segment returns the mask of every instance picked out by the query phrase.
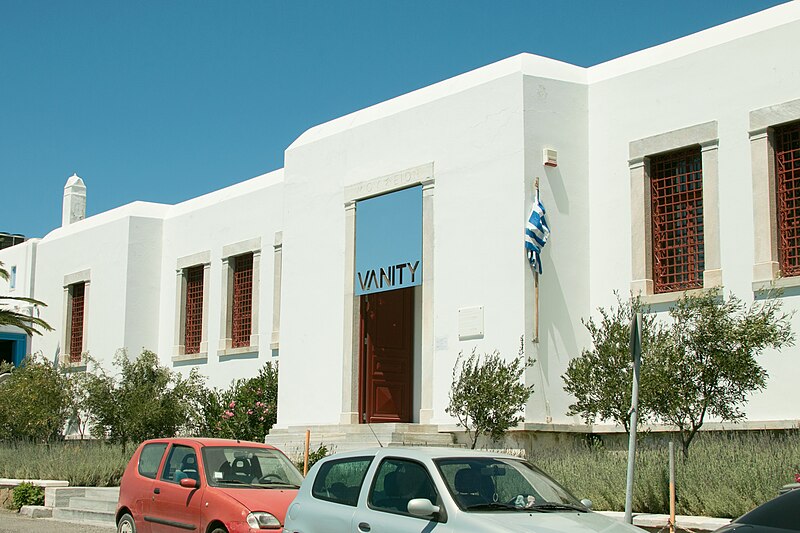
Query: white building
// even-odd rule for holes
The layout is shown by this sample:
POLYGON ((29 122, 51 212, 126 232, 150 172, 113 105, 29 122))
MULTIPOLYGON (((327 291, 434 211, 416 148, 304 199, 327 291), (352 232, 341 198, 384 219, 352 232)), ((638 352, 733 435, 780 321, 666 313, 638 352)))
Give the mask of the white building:
MULTIPOLYGON (((722 286, 747 301, 772 282, 784 287, 786 308, 800 309, 800 242, 792 225, 799 208, 793 204, 800 180, 800 2, 791 2, 739 20, 587 69, 528 54, 516 56, 314 127, 299 137, 285 152, 285 168, 174 206, 137 202, 82 220, 85 201, 77 177, 66 183, 64 225, 43 237, 0 251, 0 261, 17 268, 17 292, 50 303, 40 313, 57 331, 27 340, 27 349, 80 367, 83 351, 106 362, 121 346, 136 354, 144 347, 158 351, 163 362, 185 372, 198 367, 216 387, 249 374, 280 354, 279 422, 269 438, 278 443, 296 442, 307 426, 330 441, 347 434, 363 435, 365 417, 392 439, 435 440, 436 432, 456 429, 445 410, 452 369, 459 352, 496 350, 515 357, 523 335, 527 354, 538 361, 525 378, 536 387, 526 410, 525 430, 586 431, 580 420, 565 415, 571 402, 561 379, 569 360, 591 342, 580 320, 614 301, 613 290, 641 292, 657 308, 696 288, 722 286), (537 176, 553 234, 543 253, 537 340, 533 275, 521 243, 537 176), (651 206, 681 203, 679 224, 651 206), (555 166, 546 165, 544 149, 556 151, 555 166)), ((746 427, 799 427, 800 404, 789 401, 800 376, 800 347, 761 358, 770 376, 768 389, 748 402, 746 427)))

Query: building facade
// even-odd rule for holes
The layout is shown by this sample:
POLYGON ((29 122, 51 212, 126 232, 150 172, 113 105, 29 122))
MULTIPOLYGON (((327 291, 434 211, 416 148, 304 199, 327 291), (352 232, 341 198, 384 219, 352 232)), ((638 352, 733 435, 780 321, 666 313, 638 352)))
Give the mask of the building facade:
MULTIPOLYGON (((498 351, 516 357, 522 337, 525 353, 537 361, 524 378, 535 390, 526 407, 523 430, 586 431, 584 423, 565 414, 573 399, 563 391, 562 377, 569 361, 591 342, 580 320, 615 301, 613 291, 638 293, 660 313, 687 291, 720 286, 749 302, 771 285, 782 286, 786 308, 800 309, 800 240, 794 225, 800 169, 800 71, 793 55, 800 46, 800 2, 791 2, 739 20, 587 69, 528 54, 521 54, 314 127, 286 148, 284 168, 174 206, 137 202, 84 219, 86 191, 81 180, 70 178, 65 189, 64 225, 45 236, 0 251, 0 261, 17 269, 17 290, 50 304, 37 310, 57 331, 27 340, 26 349, 80 369, 86 352, 106 363, 120 347, 135 355, 144 347, 156 351, 164 363, 184 372, 196 367, 217 387, 253 373, 266 362, 280 357, 279 420, 269 438, 281 445, 295 444, 308 426, 329 440, 364 434, 364 422, 424 440, 457 427, 445 410, 453 367, 460 353, 498 351), (537 177, 552 234, 542 256, 537 312, 533 275, 522 244, 537 177)), ((800 348, 765 353, 761 362, 770 375, 767 389, 748 402, 746 427, 799 427, 800 407, 787 401, 800 375, 800 348)))

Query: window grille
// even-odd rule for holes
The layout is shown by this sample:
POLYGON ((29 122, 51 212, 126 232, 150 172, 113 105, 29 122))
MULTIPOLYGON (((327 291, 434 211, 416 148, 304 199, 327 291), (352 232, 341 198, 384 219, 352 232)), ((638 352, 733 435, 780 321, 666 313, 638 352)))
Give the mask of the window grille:
POLYGON ((235 257, 233 280, 232 319, 232 332, 231 336, 233 348, 249 346, 252 327, 252 294, 253 272, 253 253, 235 257))
POLYGON ((185 269, 186 283, 185 327, 184 341, 185 354, 195 354, 200 352, 200 345, 202 337, 203 292, 204 272, 204 267, 201 265, 185 269))
POLYGON ((795 276, 800 275, 800 122, 774 129, 774 147, 775 151, 778 204, 779 257, 781 274, 785 276, 795 276))
POLYGON ((702 161, 700 147, 650 157, 653 269, 654 293, 661 293, 702 288, 704 267, 702 161))
POLYGON ((71 286, 71 311, 70 334, 70 363, 80 363, 82 359, 83 343, 84 308, 85 294, 85 283, 78 283, 71 286))

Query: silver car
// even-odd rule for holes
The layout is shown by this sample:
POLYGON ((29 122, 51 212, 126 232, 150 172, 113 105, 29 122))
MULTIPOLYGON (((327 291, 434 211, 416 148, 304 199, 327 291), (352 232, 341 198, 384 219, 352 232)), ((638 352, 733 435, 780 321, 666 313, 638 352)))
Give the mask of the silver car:
POLYGON ((310 471, 288 511, 284 529, 286 533, 338 533, 481 532, 642 533, 641 529, 590 511, 591 502, 578 500, 565 489, 530 463, 509 455, 448 448, 384 448, 337 454, 321 460, 310 471))

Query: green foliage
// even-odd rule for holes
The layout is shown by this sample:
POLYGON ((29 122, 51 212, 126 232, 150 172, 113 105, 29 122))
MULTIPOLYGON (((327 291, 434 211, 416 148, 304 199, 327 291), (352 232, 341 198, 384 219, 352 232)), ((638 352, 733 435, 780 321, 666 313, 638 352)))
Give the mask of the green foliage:
MULTIPOLYGON (((743 407, 751 393, 765 389, 767 373, 755 359, 767 348, 779 349, 794 344, 794 336, 790 326, 790 314, 781 312, 781 300, 773 293, 747 307, 732 294, 725 298, 719 289, 683 295, 669 311, 671 323, 658 323, 654 314, 644 314, 642 330, 642 359, 639 395, 639 421, 663 422, 678 427, 684 457, 688 456, 690 444, 708 415, 723 421, 737 421, 744 418, 743 407)), ((629 431, 628 411, 631 404, 632 370, 629 342, 631 316, 638 311, 646 311, 637 297, 623 302, 617 294, 617 305, 608 310, 601 308, 599 324, 591 318, 584 322, 592 338, 593 346, 571 361, 564 376, 565 390, 577 398, 567 414, 580 414, 588 424, 597 419, 614 421, 629 431)))
POLYGON ((64 441, 47 444, 39 444, 28 442, 20 442, 0 444, 0 477, 22 479, 46 479, 67 480, 71 486, 119 486, 120 480, 132 452, 124 453, 121 445, 112 445, 100 441, 88 440, 86 441, 64 441))
MULTIPOLYGON (((565 383, 564 390, 574 396, 577 401, 569 407, 568 415, 580 415, 588 425, 597 419, 616 422, 630 432, 629 411, 631 404, 633 373, 633 363, 630 351, 630 331, 632 317, 638 312, 644 311, 640 297, 631 297, 624 302, 616 291, 617 304, 609 309, 599 308, 600 318, 599 324, 592 318, 582 321, 592 337, 592 348, 583 350, 580 356, 570 361, 566 372, 562 377, 565 383)), ((642 361, 648 361, 668 340, 668 334, 661 325, 655 322, 655 316, 644 314, 642 322, 642 361)), ((640 423, 646 422, 652 413, 652 408, 657 398, 653 392, 653 378, 650 365, 642 363, 640 378, 638 417, 640 423)))
POLYGON ((456 418, 459 425, 465 428, 471 441, 471 447, 475 449, 479 435, 485 434, 496 440, 502 438, 508 428, 523 421, 522 411, 533 390, 533 386, 523 385, 523 376, 525 368, 533 364, 534 360, 526 360, 522 339, 518 357, 506 362, 497 351, 479 357, 474 350, 465 360, 460 353, 453 370, 451 389, 449 393, 449 404, 445 411, 456 418))
POLYGON ((188 378, 183 378, 180 374, 160 365, 156 354, 145 349, 140 356, 133 361, 129 360, 125 351, 119 351, 114 358, 114 366, 119 369, 119 375, 111 376, 98 366, 93 373, 88 373, 84 383, 80 386, 85 387, 85 410, 93 416, 92 434, 97 437, 108 437, 112 442, 121 443, 124 450, 128 442, 138 443, 143 440, 160 437, 171 437, 182 431, 191 432, 196 425, 198 406, 205 391, 203 380, 194 368, 188 378))
POLYGON ((12 489, 12 505, 14 509, 19 509, 23 506, 28 505, 44 505, 44 488, 31 484, 32 483, 23 482, 12 489))
POLYGON ((267 362, 255 377, 236 380, 228 389, 207 391, 202 398, 201 405, 203 422, 200 431, 203 435, 261 442, 275 423, 277 414, 278 368, 277 363, 267 362))
MULTIPOLYGON (((332 453, 327 446, 321 443, 316 450, 309 450, 308 463, 308 469, 310 470, 313 465, 320 460, 326 457, 332 453)), ((294 463, 295 465, 301 473, 303 472, 305 459, 303 453, 294 463)))
POLYGON ((29 357, 11 375, 2 385, 2 400, 0 404, 0 440, 27 440, 41 442, 57 440, 61 438, 61 434, 68 412, 69 397, 63 376, 49 363, 34 357, 29 357))
MULTIPOLYGON (((10 326, 18 328, 24 331, 27 335, 41 334, 40 328, 49 331, 54 330, 48 323, 40 318, 21 313, 13 309, 0 307, 0 326, 10 326)), ((13 303, 24 303, 36 306, 46 307, 46 303, 30 298, 6 296, 0 295, 0 306, 9 307, 13 303)), ((9 280, 9 274, 0 261, 0 279, 9 280)))
MULTIPOLYGON (((677 514, 683 515, 706 516, 731 518, 739 516, 777 495, 781 486, 790 482, 800 456, 800 432, 748 432, 731 433, 701 433, 696 439, 691 456, 684 461, 676 461, 677 514)), ((575 440, 551 445, 539 444, 527 453, 530 460, 566 487, 577 497, 592 499, 595 510, 624 511, 625 498, 627 455, 624 443, 609 443, 605 446, 588 446, 575 440)), ((636 475, 633 496, 633 512, 667 514, 669 510, 668 475, 668 456, 666 436, 652 435, 640 440, 636 461, 636 475)))
POLYGON ((767 372, 755 359, 767 348, 778 349, 795 344, 790 324, 790 315, 781 311, 782 300, 774 295, 746 306, 732 294, 726 298, 719 290, 710 290, 697 295, 684 294, 669 313, 673 321, 670 334, 671 342, 651 363, 655 387, 654 393, 659 400, 654 407, 656 415, 661 421, 679 428, 684 457, 688 456, 690 444, 703 424, 706 416, 711 416, 723 421, 738 421, 745 417, 743 407, 749 395, 766 387, 767 372))
POLYGON ((13 364, 9 362, 5 361, 0 361, 0 375, 7 373, 11 373, 14 369, 15 368, 13 364))

